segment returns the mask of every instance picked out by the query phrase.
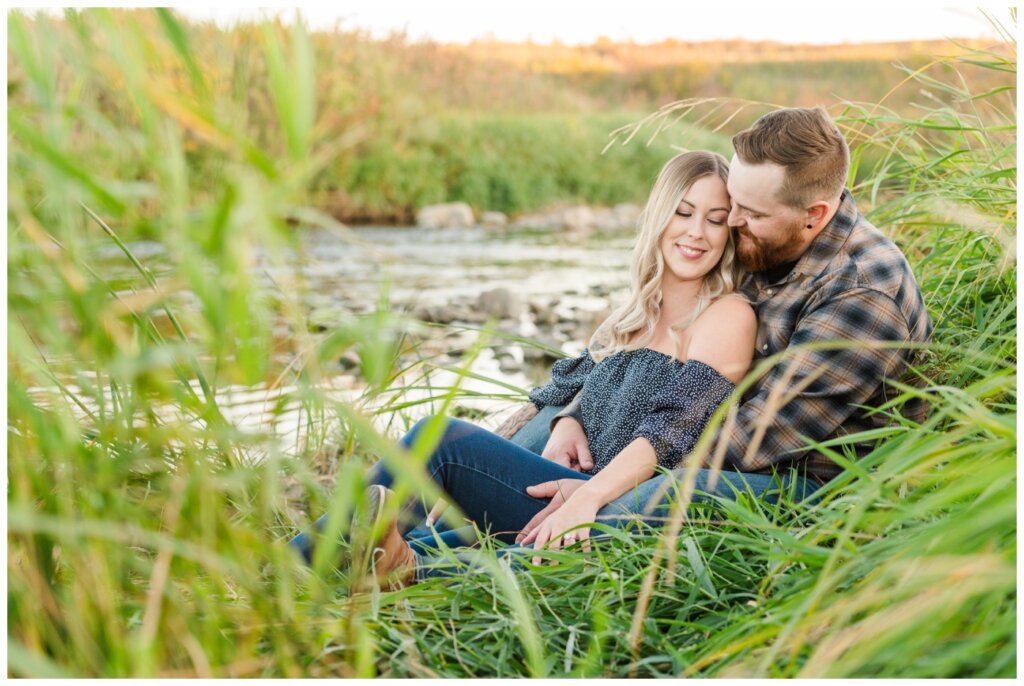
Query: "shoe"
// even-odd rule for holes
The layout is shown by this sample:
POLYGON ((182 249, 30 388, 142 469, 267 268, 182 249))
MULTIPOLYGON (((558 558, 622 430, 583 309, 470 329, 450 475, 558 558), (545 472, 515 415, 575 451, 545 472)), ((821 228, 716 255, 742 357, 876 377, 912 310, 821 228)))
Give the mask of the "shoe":
MULTIPOLYGON (((396 520, 391 520, 384 528, 373 546, 371 566, 374 578, 384 589, 393 590, 415 583, 416 561, 415 554, 398 530, 396 520)), ((367 488, 366 497, 368 516, 367 531, 377 528, 385 510, 386 501, 394 496, 393 492, 381 485, 374 485, 367 488)))

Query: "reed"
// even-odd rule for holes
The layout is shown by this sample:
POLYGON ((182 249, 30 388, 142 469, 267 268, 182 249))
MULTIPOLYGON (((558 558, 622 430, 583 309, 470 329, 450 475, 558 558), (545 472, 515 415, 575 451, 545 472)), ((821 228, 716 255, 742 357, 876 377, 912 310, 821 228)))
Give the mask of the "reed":
MULTIPOLYGON (((897 420, 866 459, 850 466, 814 505, 740 500, 690 511, 671 541, 648 529, 611 530, 593 554, 559 553, 561 564, 519 572, 498 561, 489 542, 478 554, 488 573, 427 582, 395 593, 354 593, 365 572, 357 565, 334 572, 326 549, 307 569, 284 543, 321 511, 337 535, 362 504, 358 479, 367 462, 380 456, 401 474, 400 491, 431 490, 419 471, 439 433, 436 425, 409 454, 394 447, 415 403, 444 414, 463 397, 472 357, 489 339, 484 331, 443 383, 423 341, 448 334, 393 313, 385 295, 376 311, 322 335, 314 334, 301 303, 306 286, 295 273, 268 288, 256 281, 257 263, 290 274, 285 254, 301 251, 293 223, 346 230, 308 202, 325 167, 353 142, 358 121, 321 119, 316 42, 302 29, 270 25, 235 34, 215 65, 258 55, 265 91, 249 93, 240 72, 209 70, 201 38, 166 11, 132 13, 92 10, 68 14, 64 24, 9 14, 11 81, 8 195, 8 671, 11 676, 80 677, 514 676, 1005 677, 1016 674, 1016 290, 1016 115, 1014 83, 977 92, 959 67, 1016 75, 1006 47, 942 60, 939 72, 892 72, 894 86, 927 91, 913 116, 877 103, 838 102, 832 107, 861 161, 854 190, 871 219, 891 233, 909 255, 936 325, 935 345, 919 371, 924 385, 903 392, 927 398, 933 410, 923 426, 900 420, 898 403, 883 409, 897 420), (278 415, 295 406, 311 430, 289 457, 270 425, 254 428, 235 418, 222 399, 233 386, 264 387, 278 415), (366 393, 344 401, 328 392, 329 362, 348 350, 358 356, 366 393), (126 237, 159 236, 160 260, 132 252, 126 237), (274 363, 275 322, 288 325, 289 363, 274 363), (123 252, 128 268, 112 268, 95 246, 101 241, 123 252)), ((685 112, 691 130, 716 128, 698 109, 685 112)), ((492 397, 522 400, 525 390, 496 387, 492 397)), ((842 441, 819 447, 843 457, 842 441)))

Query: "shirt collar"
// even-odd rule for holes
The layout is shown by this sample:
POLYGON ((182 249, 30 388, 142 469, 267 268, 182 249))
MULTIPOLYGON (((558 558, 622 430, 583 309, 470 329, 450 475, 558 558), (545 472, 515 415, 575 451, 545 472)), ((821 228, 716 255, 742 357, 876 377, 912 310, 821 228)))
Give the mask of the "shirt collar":
POLYGON ((837 211, 826 227, 812 242, 799 259, 792 273, 815 277, 819 275, 836 256, 849 237, 853 228, 861 217, 849 189, 844 189, 837 211))

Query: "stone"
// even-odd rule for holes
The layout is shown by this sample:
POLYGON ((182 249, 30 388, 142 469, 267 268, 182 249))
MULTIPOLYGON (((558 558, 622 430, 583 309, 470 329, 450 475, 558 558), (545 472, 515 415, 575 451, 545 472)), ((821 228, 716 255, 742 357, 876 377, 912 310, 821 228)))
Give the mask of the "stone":
POLYGON ((347 351, 342 354, 338 361, 341 369, 345 371, 349 371, 357 369, 361 366, 361 361, 359 355, 354 351, 347 351))
POLYGON ((508 227, 508 218, 505 213, 494 211, 483 212, 480 221, 481 225, 486 229, 491 230, 502 230, 508 227))
POLYGON ((524 214, 514 218, 510 221, 510 225, 520 228, 535 230, 546 230, 556 228, 556 221, 546 214, 536 213, 524 214))
POLYGON ((412 314, 415 318, 425 322, 443 324, 449 324, 455 321, 463 318, 465 308, 461 308, 451 305, 426 305, 417 307, 412 314))
POLYGON ((621 203, 611 208, 604 208, 594 209, 594 215, 593 224, 596 229, 603 232, 621 231, 627 229, 635 229, 641 210, 637 205, 626 203, 621 203))
POLYGON ((586 233, 594 230, 605 231, 618 231, 626 229, 635 229, 642 209, 633 203, 620 203, 611 208, 580 205, 565 207, 554 207, 540 212, 521 215, 510 222, 514 226, 531 229, 559 229, 577 233, 586 233))
POLYGON ((529 310, 533 317, 535 323, 540 326, 549 327, 558 322, 558 316, 554 308, 558 301, 550 302, 544 299, 534 299, 529 304, 529 310))
POLYGON ((502 346, 495 349, 495 356, 498 361, 499 367, 503 372, 509 373, 522 371, 524 363, 524 357, 523 350, 521 345, 515 344, 516 345, 502 346))
POLYGON ((522 310, 523 306, 521 297, 507 288, 499 287, 481 293, 478 299, 478 306, 485 315, 497 317, 503 319, 518 319, 522 310))
MULTIPOLYGON (((523 348, 523 359, 528 362, 555 361, 562 359, 562 356, 548 350, 526 345, 523 348)), ((561 343, 552 337, 538 337, 535 342, 555 349, 556 350, 561 350, 561 343)))
POLYGON ((521 372, 523 371, 524 367, 523 363, 515 361, 510 358, 506 358, 498 362, 499 370, 507 374, 511 374, 521 372))
POLYGON ((427 206, 420 209, 416 215, 416 225, 420 228, 430 229, 453 228, 464 228, 472 226, 474 222, 474 216, 472 208, 465 202, 454 202, 427 206))
POLYGON ((595 227, 595 215, 593 211, 590 207, 583 205, 567 208, 562 215, 562 225, 567 231, 582 233, 588 232, 595 227))
POLYGON ((619 224, 618 228, 635 228, 639 219, 642 209, 637 205, 630 203, 621 203, 614 206, 613 212, 619 224))

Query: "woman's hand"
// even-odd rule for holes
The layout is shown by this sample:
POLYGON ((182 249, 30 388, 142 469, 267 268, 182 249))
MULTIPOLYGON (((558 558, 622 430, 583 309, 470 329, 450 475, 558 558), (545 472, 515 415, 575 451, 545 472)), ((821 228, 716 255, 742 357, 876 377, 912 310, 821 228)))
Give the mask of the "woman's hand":
POLYGON ((571 417, 562 417, 555 425, 541 455, 545 458, 563 466, 577 471, 590 470, 594 466, 587 438, 583 428, 579 422, 571 417))
MULTIPOLYGON (((589 539, 590 527, 574 528, 579 526, 595 522, 597 513, 601 506, 598 500, 584 495, 580 492, 580 496, 570 496, 558 510, 549 516, 523 539, 522 545, 532 544, 536 550, 546 546, 548 550, 555 549, 589 539)), ((535 566, 541 564, 541 559, 538 555, 531 560, 535 566)))
POLYGON ((562 506, 576 490, 586 483, 584 479, 566 478, 542 483, 526 487, 527 494, 537 499, 550 498, 550 503, 533 517, 516 537, 516 543, 521 544, 526 537, 535 531, 548 517, 562 506))

